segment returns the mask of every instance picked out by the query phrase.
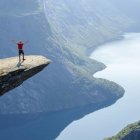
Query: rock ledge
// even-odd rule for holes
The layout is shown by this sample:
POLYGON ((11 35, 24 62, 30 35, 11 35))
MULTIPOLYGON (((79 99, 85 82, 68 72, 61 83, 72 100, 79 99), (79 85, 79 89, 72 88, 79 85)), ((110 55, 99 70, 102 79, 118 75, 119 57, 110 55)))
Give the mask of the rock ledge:
POLYGON ((33 55, 32 55, 24 57, 27 59, 24 61, 19 61, 18 57, 14 57, 2 59, 0 59, 0 96, 12 89, 16 88, 17 87, 23 83, 26 80, 39 72, 45 68, 51 61, 45 57, 41 56, 33 55))

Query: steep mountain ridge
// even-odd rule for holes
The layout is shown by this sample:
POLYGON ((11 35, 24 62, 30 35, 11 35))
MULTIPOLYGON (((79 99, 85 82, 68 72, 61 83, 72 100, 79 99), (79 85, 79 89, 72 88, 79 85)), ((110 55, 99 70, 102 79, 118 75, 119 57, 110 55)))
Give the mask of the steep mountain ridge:
POLYGON ((75 4, 74 0, 68 1, 70 0, 62 0, 56 1, 58 0, 50 1, 52 0, 47 0, 45 4, 45 13, 53 33, 53 36, 58 43, 60 44, 64 44, 65 48, 67 47, 70 48, 74 49, 79 55, 80 51, 82 54, 86 52, 87 49, 91 47, 92 49, 101 43, 105 42, 117 37, 119 35, 127 28, 133 24, 133 22, 129 17, 122 13, 110 2, 106 0, 77 0, 75 4), (80 48, 83 47, 83 49, 80 48))
MULTIPOLYGON (((105 12, 98 11, 100 5, 97 5, 98 10, 93 13, 90 3, 83 8, 85 1, 77 1, 77 7, 70 6, 70 1, 54 1, 48 0, 45 4, 40 1, 33 1, 31 0, 22 2, 18 1, 15 5, 10 5, 11 1, 9 0, 5 1, 3 0, 0 4, 1 8, 6 6, 9 10, 8 14, 1 16, 0 27, 0 39, 1 45, 0 49, 1 55, 0 53, 1 58, 17 55, 16 46, 10 42, 13 38, 17 40, 21 39, 25 40, 29 39, 30 43, 25 48, 25 54, 38 54, 46 56, 52 60, 54 63, 41 73, 26 82, 21 86, 13 91, 9 91, 15 94, 7 94, 0 98, 0 113, 6 114, 9 113, 22 113, 43 112, 47 112, 82 106, 92 104, 93 106, 97 106, 101 103, 104 108, 105 104, 114 103, 119 98, 123 96, 124 90, 118 85, 110 81, 102 79, 97 79, 92 77, 93 73, 94 73, 105 68, 103 64, 88 58, 86 54, 87 48, 94 48, 98 44, 117 37, 127 27, 132 24, 130 19, 122 14, 121 21, 118 19, 110 21, 106 16, 109 14, 102 14, 105 12), (101 29, 96 31, 95 25, 101 29), (123 24, 124 19, 129 22, 123 24), (65 9, 69 10, 66 15, 65 9), (21 8, 22 4, 27 6, 21 8), (12 8, 15 12, 10 12, 12 8), (58 13, 58 8, 62 12, 58 13), (30 6, 26 3, 31 2, 30 6), (75 15, 76 12, 79 15, 75 15), (61 14, 62 18, 59 18, 61 14), (68 20, 65 20, 66 16, 68 20), (80 10, 82 8, 85 10, 80 10), (64 14, 65 18, 63 19, 64 14), (68 19, 71 17, 71 20, 68 19), (105 28, 109 26, 109 28, 105 28)), ((114 10, 108 11, 112 16, 109 17, 114 19, 114 10)), ((95 7, 98 2, 95 0, 95 7)), ((107 6, 103 4, 102 7, 107 6)), ((18 0, 14 0, 15 3, 18 0)))

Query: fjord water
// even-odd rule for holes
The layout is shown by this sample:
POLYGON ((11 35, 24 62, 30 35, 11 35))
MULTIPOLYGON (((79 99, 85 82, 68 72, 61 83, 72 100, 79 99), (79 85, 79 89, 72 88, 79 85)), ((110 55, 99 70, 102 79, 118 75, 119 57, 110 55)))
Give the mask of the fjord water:
POLYGON ((103 138, 114 135, 115 134, 119 131, 125 126, 130 123, 140 120, 140 113, 139 109, 140 105, 140 53, 140 33, 128 33, 124 35, 123 34, 123 39, 121 40, 110 42, 98 47, 98 49, 93 52, 91 56, 92 59, 95 59, 99 61, 104 63, 107 67, 105 70, 98 72, 94 75, 94 77, 99 78, 104 78, 115 82, 119 84, 125 89, 125 93, 124 97, 123 97, 113 105, 109 107, 100 110, 92 113, 86 116, 79 120, 72 123, 63 131, 57 139, 58 140, 87 140, 85 139, 92 140, 103 140, 103 138))
POLYGON ((105 44, 101 46, 95 51, 92 53, 91 58, 96 59, 106 64, 107 68, 104 70, 95 74, 94 76, 107 79, 114 81, 124 87, 126 91, 125 96, 118 101, 113 105, 95 112, 96 108, 95 109, 90 106, 90 107, 75 109, 61 111, 48 114, 44 113, 30 114, 4 115, 0 115, 0 140, 10 140, 8 139, 17 140, 70 140, 101 140, 105 137, 113 135, 123 128, 126 124, 134 122, 140 119, 140 113, 139 109, 140 103, 140 85, 139 87, 140 79, 140 54, 139 56, 140 48, 140 34, 136 33, 129 34, 125 34, 124 39, 105 44))

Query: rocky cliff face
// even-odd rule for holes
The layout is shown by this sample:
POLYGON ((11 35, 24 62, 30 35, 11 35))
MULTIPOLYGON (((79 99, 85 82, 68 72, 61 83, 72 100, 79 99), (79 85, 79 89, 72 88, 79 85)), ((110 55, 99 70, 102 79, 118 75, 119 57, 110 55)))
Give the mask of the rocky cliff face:
POLYGON ((94 60, 89 59, 87 55, 86 56, 87 48, 94 47, 98 44, 113 38, 119 34, 131 23, 126 16, 122 15, 116 17, 118 11, 113 9, 111 5, 105 3, 100 5, 97 0, 93 2, 89 0, 85 6, 85 0, 78 0, 74 8, 73 5, 75 1, 64 0, 58 1, 47 0, 45 4, 42 0, 21 0, 23 1, 15 0, 14 1, 8 0, 1 0, 0 7, 0 28, 0 57, 3 58, 14 56, 17 54, 16 45, 11 43, 11 39, 20 40, 18 39, 26 40, 30 40, 29 44, 25 45, 25 54, 37 54, 46 56, 53 61, 53 64, 42 72, 27 81, 17 88, 11 91, 0 98, 0 113, 8 114, 9 113, 20 113, 43 112, 53 111, 83 106, 91 104, 94 106, 103 105, 108 102, 114 102, 119 98, 123 96, 124 90, 118 85, 112 82, 106 80, 93 78, 94 73, 105 68, 105 65, 94 60), (112 10, 110 10, 104 14, 101 9, 103 8, 112 10))
POLYGON ((3 59, 0 60, 0 95, 2 95, 7 92, 17 87, 23 83, 24 81, 28 79, 34 75, 39 72, 50 63, 50 59, 49 61, 47 58, 40 56, 26 56, 26 61, 19 60, 18 57, 15 57, 3 59))

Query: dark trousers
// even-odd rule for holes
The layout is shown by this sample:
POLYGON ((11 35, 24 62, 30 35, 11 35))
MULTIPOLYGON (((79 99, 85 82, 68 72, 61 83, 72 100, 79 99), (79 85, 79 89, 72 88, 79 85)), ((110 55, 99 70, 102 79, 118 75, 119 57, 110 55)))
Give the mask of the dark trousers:
POLYGON ((24 51, 23 50, 19 50, 19 60, 20 58, 21 53, 23 56, 23 60, 24 58, 24 51))

